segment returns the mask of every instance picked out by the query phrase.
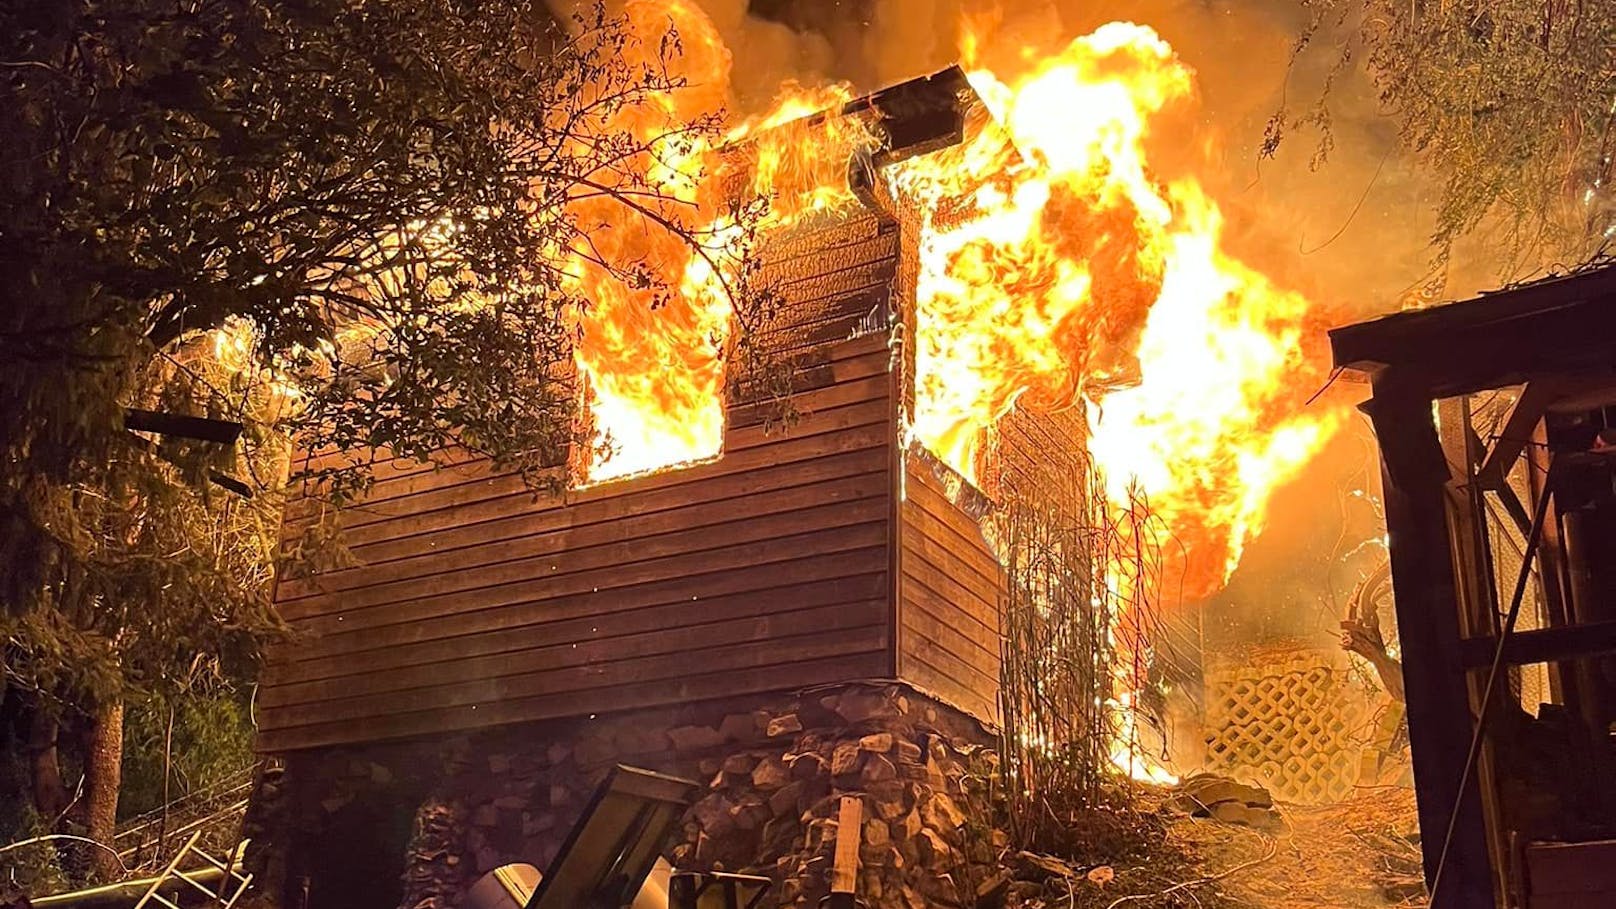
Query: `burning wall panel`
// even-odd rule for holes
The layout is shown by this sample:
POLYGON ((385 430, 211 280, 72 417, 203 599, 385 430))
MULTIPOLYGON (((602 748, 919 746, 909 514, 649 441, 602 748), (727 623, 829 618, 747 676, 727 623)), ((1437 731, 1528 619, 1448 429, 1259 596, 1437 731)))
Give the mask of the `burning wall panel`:
MULTIPOLYGON (((767 265, 785 299, 765 329, 792 366, 794 420, 782 428, 774 402, 738 400, 728 406, 724 453, 717 461, 584 488, 559 499, 535 499, 521 479, 478 459, 460 459, 443 471, 389 461, 366 500, 349 512, 345 539, 362 565, 278 584, 276 598, 283 615, 306 638, 273 654, 261 694, 260 749, 276 751, 786 689, 849 679, 894 676, 891 525, 897 424, 886 322, 899 233, 893 222, 862 212, 794 235, 774 251, 767 265)), ((289 511, 287 537, 305 530, 318 504, 309 500, 289 511)))
POLYGON ((1003 569, 975 520, 952 502, 945 469, 924 454, 909 452, 905 466, 905 494, 899 509, 898 594, 899 598, 898 663, 900 676, 981 718, 997 722, 1000 654, 998 644, 1005 581, 1003 569))
MULTIPOLYGON (((769 239, 759 281, 778 295, 773 304, 738 313, 765 361, 731 363, 723 449, 718 459, 584 487, 561 498, 536 499, 520 477, 476 458, 452 457, 446 470, 389 461, 365 501, 347 513, 345 538, 361 565, 279 583, 276 602, 303 640, 274 654, 262 692, 261 749, 277 751, 782 690, 865 677, 899 677, 984 720, 996 720, 1004 575, 975 512, 959 507, 960 476, 908 448, 903 421, 913 414, 917 219, 860 207, 850 197, 836 209, 809 213, 769 239), (787 421, 773 396, 782 376, 792 380, 787 421)), ((1081 452, 1082 417, 1069 412, 1053 424, 1020 413, 1008 419, 1023 475, 1033 468, 1069 473, 1059 454, 1081 452)), ((296 539, 319 506, 311 500, 290 509, 286 536, 296 539)), ((935 93, 937 103, 954 103, 957 87, 935 93)), ((870 205, 893 202, 872 190, 870 205)))

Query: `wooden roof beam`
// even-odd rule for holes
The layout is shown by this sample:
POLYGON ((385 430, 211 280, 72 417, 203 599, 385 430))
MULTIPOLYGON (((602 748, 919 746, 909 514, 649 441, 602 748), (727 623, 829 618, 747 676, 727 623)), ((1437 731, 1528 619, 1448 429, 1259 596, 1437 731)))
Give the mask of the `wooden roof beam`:
POLYGON ((1497 438, 1493 442, 1476 474, 1477 479, 1484 487, 1496 489, 1507 485, 1507 475, 1526 446, 1532 442, 1532 429, 1542 417, 1548 406, 1559 394, 1559 383, 1549 379, 1539 379, 1528 382, 1516 400, 1497 438))

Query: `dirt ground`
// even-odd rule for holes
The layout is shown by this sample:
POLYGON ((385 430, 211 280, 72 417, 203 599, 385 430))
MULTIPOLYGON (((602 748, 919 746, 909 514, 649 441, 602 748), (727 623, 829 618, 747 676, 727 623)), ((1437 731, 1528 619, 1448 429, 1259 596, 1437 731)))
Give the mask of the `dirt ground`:
MULTIPOLYGON (((1376 909, 1426 906, 1421 876, 1414 793, 1403 786, 1366 789, 1350 800, 1324 807, 1279 805, 1284 825, 1270 833, 1206 820, 1186 818, 1175 823, 1171 833, 1199 853, 1211 883, 1185 889, 1189 892, 1215 886, 1222 903, 1256 909, 1376 909)), ((1179 905, 1197 905, 1193 897, 1179 905)))

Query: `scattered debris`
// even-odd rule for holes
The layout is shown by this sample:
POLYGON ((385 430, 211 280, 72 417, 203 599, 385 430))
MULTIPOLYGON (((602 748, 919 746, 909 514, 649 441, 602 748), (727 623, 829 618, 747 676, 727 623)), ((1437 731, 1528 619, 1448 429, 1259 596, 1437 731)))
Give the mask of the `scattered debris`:
POLYGON ((1240 825, 1268 831, 1278 830, 1283 823, 1268 791, 1261 787, 1246 784, 1221 776, 1204 774, 1189 777, 1180 784, 1170 804, 1171 808, 1197 818, 1207 818, 1224 823, 1240 825))

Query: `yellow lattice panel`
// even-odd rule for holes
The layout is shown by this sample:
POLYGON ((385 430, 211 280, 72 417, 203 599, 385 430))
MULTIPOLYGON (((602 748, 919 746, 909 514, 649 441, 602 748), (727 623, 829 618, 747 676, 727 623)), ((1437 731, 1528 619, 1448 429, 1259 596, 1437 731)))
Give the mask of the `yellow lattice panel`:
POLYGON ((1208 666, 1205 732, 1208 770, 1261 783, 1280 801, 1307 804, 1335 802, 1350 794, 1358 780, 1364 744, 1372 729, 1371 706, 1363 688, 1351 678, 1341 654, 1309 649, 1258 650, 1208 666))

